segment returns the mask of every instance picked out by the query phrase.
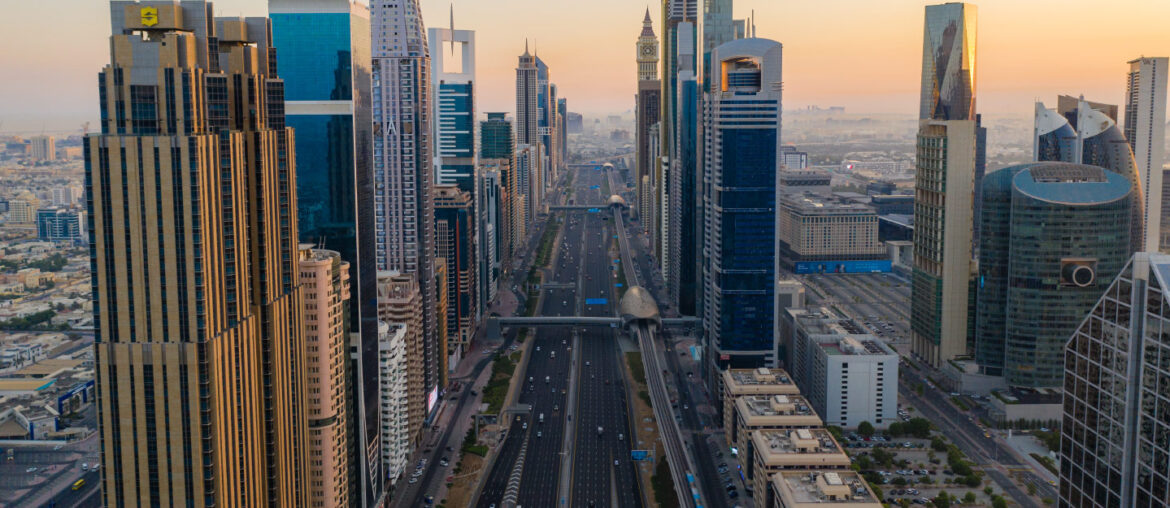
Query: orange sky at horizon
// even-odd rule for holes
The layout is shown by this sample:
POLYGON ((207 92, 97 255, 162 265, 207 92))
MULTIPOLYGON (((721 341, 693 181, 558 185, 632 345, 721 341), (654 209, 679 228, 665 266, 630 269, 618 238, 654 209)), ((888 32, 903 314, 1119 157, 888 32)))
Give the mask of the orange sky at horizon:
MULTIPOLYGON (((1034 100, 1054 101, 1057 94, 1083 95, 1098 102, 1119 103, 1123 95, 1126 61, 1140 56, 1170 56, 1170 1, 1115 0, 1105 9, 1090 0, 977 0, 979 20, 977 94, 980 113, 1028 117, 1034 100)), ((855 112, 917 114, 924 5, 939 3, 916 0, 825 0, 821 2, 781 2, 774 0, 734 0, 736 19, 755 11, 757 35, 784 43, 785 109, 837 105, 855 112)), ((631 111, 636 87, 635 43, 646 7, 650 5, 656 33, 661 35, 660 4, 625 0, 454 0, 456 28, 476 30, 479 111, 514 111, 514 69, 526 37, 550 67, 552 78, 572 110, 592 116, 631 111)), ((9 3, 0 8, 0 47, 6 48, 0 60, 7 77, 0 81, 0 129, 8 131, 75 129, 80 122, 98 118, 96 74, 108 60, 108 6, 104 0, 58 0, 50 16, 40 1, 9 3)), ((251 15, 266 14, 267 0, 221 0, 214 2, 217 15, 251 15)), ((451 0, 421 0, 426 25, 448 27, 451 0)))

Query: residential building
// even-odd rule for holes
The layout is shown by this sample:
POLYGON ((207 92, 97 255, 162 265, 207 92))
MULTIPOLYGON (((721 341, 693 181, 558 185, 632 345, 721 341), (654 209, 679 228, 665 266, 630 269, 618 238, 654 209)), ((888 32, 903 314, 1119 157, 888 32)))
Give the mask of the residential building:
POLYGON ((1123 176, 1099 167, 1056 162, 1041 162, 1005 168, 992 173, 983 181, 984 208, 980 258, 977 315, 974 338, 975 356, 981 374, 1004 377, 1009 386, 1032 388, 1057 388, 1063 385, 1064 369, 1062 346, 1130 258, 1130 229, 1116 227, 1129 222, 1133 206, 1131 183, 1123 176))
POLYGON ((1170 57, 1142 57, 1130 61, 1126 84, 1123 130, 1136 161, 1141 186, 1145 191, 1144 228, 1148 233, 1142 251, 1155 252, 1160 248, 1159 236, 1162 229, 1161 223, 1163 203, 1161 199, 1163 186, 1162 170, 1165 159, 1167 95, 1167 78, 1170 71, 1170 57))
POLYGON ((57 207, 42 208, 37 211, 36 223, 38 239, 45 241, 83 243, 86 238, 86 212, 74 209, 57 207))
POLYGON ((770 496, 773 500, 769 508, 814 508, 821 507, 844 508, 880 508, 884 506, 882 502, 859 473, 852 471, 826 470, 811 470, 807 471, 785 471, 771 475, 770 496))
POLYGON ((878 428, 884 428, 897 420, 899 356, 887 344, 866 332, 861 326, 849 319, 837 316, 828 308, 788 309, 785 317, 792 325, 790 365, 797 384, 827 425, 855 427, 865 420, 878 428))
POLYGON ((701 271, 699 263, 703 230, 701 226, 702 206, 698 191, 701 185, 699 156, 700 152, 700 85, 693 65, 695 52, 690 33, 694 29, 691 23, 681 23, 678 27, 679 72, 677 78, 675 147, 666 180, 666 212, 662 219, 664 230, 663 239, 664 251, 661 255, 668 294, 668 304, 676 307, 683 315, 696 315, 702 304, 698 283, 698 275, 701 271))
POLYGON ((413 449, 410 419, 410 387, 408 345, 412 337, 417 337, 421 332, 410 333, 408 324, 379 322, 379 367, 378 374, 379 392, 382 402, 379 421, 380 425, 382 449, 382 466, 392 487, 400 480, 406 470, 413 449))
POLYGON ((521 198, 521 213, 518 213, 520 221, 518 228, 520 235, 515 237, 517 243, 516 248, 522 247, 519 243, 523 241, 528 230, 533 227, 538 215, 546 211, 544 173, 543 167, 544 155, 543 145, 538 144, 518 144, 515 153, 515 165, 518 193, 521 198))
POLYGON ((707 354, 709 374, 728 368, 750 368, 776 365, 774 328, 778 302, 774 286, 779 267, 776 205, 780 162, 781 122, 781 44, 770 39, 736 39, 714 49, 711 63, 721 70, 712 74, 713 91, 706 96, 703 115, 706 152, 703 167, 704 253, 703 282, 703 326, 710 349, 707 354))
POLYGON ((501 159, 484 159, 479 161, 478 194, 481 200, 480 211, 476 218, 481 235, 476 246, 478 253, 478 263, 477 276, 479 291, 476 297, 480 302, 480 308, 486 308, 496 299, 503 263, 502 248, 503 238, 501 234, 504 201, 502 194, 504 192, 503 177, 509 170, 508 166, 501 167, 501 159))
POLYGON ((1170 312, 1166 303, 1170 298, 1170 256, 1154 253, 1137 253, 1121 271, 1072 335, 1065 349, 1064 407, 1061 431, 1059 505, 1065 507, 1127 507, 1150 508, 1163 506, 1170 495, 1166 457, 1170 450, 1164 437, 1170 425, 1170 412, 1165 411, 1165 387, 1170 385, 1170 372, 1166 360, 1166 341, 1160 330, 1170 328, 1170 312))
POLYGON ((975 109, 976 57, 976 9, 974 5, 957 2, 926 6, 919 127, 916 144, 916 197, 911 309, 911 352, 936 368, 947 360, 967 353, 969 301, 969 283, 972 276, 974 192, 978 147, 978 128, 975 109))
POLYGON ((544 172, 542 181, 550 185, 556 180, 556 175, 559 170, 558 149, 556 145, 555 119, 556 95, 556 85, 551 82, 550 70, 546 63, 534 53, 535 66, 537 70, 537 90, 539 142, 542 148, 542 168, 544 172))
POLYGON ((200 0, 179 2, 110 1, 110 63, 99 73, 101 131, 85 137, 89 224, 95 327, 94 357, 103 471, 101 493, 104 505, 307 506, 304 332, 294 203, 296 181, 292 129, 284 125, 284 83, 276 76, 269 18, 214 18, 210 3, 200 0), (150 482, 134 473, 152 471, 150 482))
MULTIPOLYGON (((741 397, 748 396, 800 395, 799 389, 786 371, 779 369, 760 368, 750 369, 737 369, 733 368, 724 370, 720 376, 721 389, 715 392, 719 394, 722 400, 720 404, 716 404, 722 420, 724 429, 734 429, 736 420, 736 400, 741 397)), ((730 446, 735 446, 737 439, 734 432, 724 432, 730 446)))
POLYGON ((748 450, 741 451, 744 457, 745 473, 751 480, 751 485, 754 493, 753 504, 756 508, 771 508, 774 502, 770 486, 772 475, 788 471, 806 471, 811 469, 846 472, 850 465, 850 459, 829 432, 823 428, 800 428, 802 429, 760 430, 752 432, 748 450))
MULTIPOLYGON (((414 275, 387 271, 378 272, 378 317, 380 321, 390 325, 401 325, 405 327, 404 345, 406 354, 406 396, 405 409, 399 413, 405 415, 407 426, 406 435, 411 447, 417 446, 422 436, 423 423, 427 410, 428 394, 426 390, 423 333, 423 302, 420 287, 414 275)), ((387 409, 383 408, 381 420, 385 418, 387 409)), ((386 340, 380 340, 380 347, 385 347, 386 340)), ((384 433, 385 425, 380 422, 380 428, 384 433)), ((383 368, 380 364, 378 372, 382 372, 383 368)), ((387 474, 392 473, 393 469, 388 469, 387 474)), ((383 355, 380 351, 380 362, 383 355)), ((392 453, 392 448, 386 453, 392 453)))
POLYGON ((581 134, 584 130, 584 125, 583 114, 572 112, 568 112, 566 115, 566 119, 567 133, 572 134, 581 134))
POLYGON ((476 250, 474 240, 475 217, 471 195, 456 185, 436 185, 434 201, 435 210, 436 259, 446 259, 446 280, 440 279, 439 283, 445 285, 448 298, 446 320, 448 363, 448 370, 454 370, 469 348, 478 323, 477 312, 476 250))
POLYGON ((1131 253, 1145 249, 1147 235, 1157 235, 1146 229, 1145 203, 1151 190, 1145 186, 1132 151, 1116 121, 1118 106, 1091 102, 1068 96, 1058 96, 1058 105, 1056 110, 1047 109, 1042 102, 1036 102, 1034 150, 1034 159, 1038 161, 1057 161, 1098 166, 1126 177, 1132 184, 1134 203, 1130 225, 1130 237, 1131 253))
POLYGON ((884 257, 885 250, 878 238, 878 216, 872 207, 847 201, 831 195, 806 194, 785 193, 781 195, 777 212, 779 216, 778 236, 782 263, 797 273, 809 273, 845 271, 873 271, 873 267, 856 268, 842 261, 878 260, 884 257))
POLYGON ((558 151, 558 176, 562 170, 567 169, 568 157, 567 128, 567 98, 558 97, 556 107, 556 144, 558 151))
POLYGON ((434 173, 431 118, 433 94, 430 75, 430 56, 418 0, 404 0, 397 2, 372 4, 374 171, 376 234, 376 257, 379 269, 414 275, 421 294, 423 379, 427 415, 434 409, 447 371, 440 319, 436 305, 437 300, 433 192, 434 173))
POLYGON ((346 398, 352 392, 348 370, 349 350, 347 337, 350 299, 350 266, 337 252, 313 248, 308 244, 301 244, 299 279, 302 289, 305 338, 304 343, 306 415, 307 473, 307 502, 310 507, 346 507, 350 505, 350 472, 349 405, 346 398))
POLYGON ((36 161, 54 161, 56 158, 56 152, 55 141, 52 136, 40 135, 30 137, 30 158, 36 161))
POLYGON ((368 4, 347 0, 268 0, 274 43, 279 49, 275 65, 285 85, 284 109, 288 126, 294 128, 297 178, 296 205, 300 241, 337 253, 348 264, 351 297, 347 322, 350 345, 356 353, 350 357, 349 376, 350 461, 356 473, 351 477, 350 496, 367 504, 380 497, 381 483, 369 480, 384 475, 368 468, 380 462, 362 456, 377 452, 379 431, 376 419, 379 401, 376 387, 367 387, 365 374, 377 369, 377 333, 375 232, 375 189, 373 178, 370 15, 368 4))
MULTIPOLYGON (((445 282, 449 282, 448 271, 448 266, 446 258, 436 257, 434 272, 435 276, 434 283, 436 288, 437 298, 435 302, 435 309, 438 320, 437 325, 439 353, 445 361, 446 366, 459 360, 448 353, 451 343, 449 339, 450 335, 448 322, 450 318, 450 296, 449 287, 445 282)), ((439 373, 438 386, 443 387, 447 385, 449 370, 446 368, 439 373)), ((428 406, 432 406, 437 400, 438 394, 434 395, 435 401, 431 400, 432 395, 428 392, 428 406)))
POLYGON ((9 208, 8 213, 8 223, 14 225, 31 225, 35 222, 37 206, 36 202, 23 199, 13 199, 8 201, 9 208))

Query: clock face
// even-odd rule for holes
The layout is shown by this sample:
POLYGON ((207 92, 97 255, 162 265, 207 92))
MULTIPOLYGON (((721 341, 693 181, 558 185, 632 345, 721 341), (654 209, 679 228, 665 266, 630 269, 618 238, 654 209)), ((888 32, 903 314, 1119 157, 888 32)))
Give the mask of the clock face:
POLYGON ((653 54, 653 52, 654 48, 650 46, 643 46, 642 49, 642 54, 646 56, 649 56, 653 54))

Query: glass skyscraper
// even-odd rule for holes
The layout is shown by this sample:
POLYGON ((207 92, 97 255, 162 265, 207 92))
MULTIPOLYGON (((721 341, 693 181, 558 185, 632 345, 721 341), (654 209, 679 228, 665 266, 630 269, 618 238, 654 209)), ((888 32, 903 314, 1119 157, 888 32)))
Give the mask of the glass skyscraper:
POLYGON ((268 0, 274 41, 281 49, 276 62, 286 87, 285 102, 286 123, 296 132, 297 206, 301 241, 336 252, 349 264, 352 298, 349 323, 350 349, 357 352, 349 371, 352 389, 351 432, 353 450, 349 454, 359 472, 351 489, 356 499, 376 499, 380 494, 380 483, 368 480, 382 476, 378 468, 381 460, 363 461, 364 450, 376 455, 380 432, 378 386, 364 381, 378 371, 378 357, 376 264, 374 256, 374 200, 371 164, 370 14, 367 7, 344 0, 268 0))
POLYGON ((1132 185, 1125 177, 1099 167, 1057 162, 1040 162, 1002 169, 989 175, 984 184, 985 202, 978 282, 978 313, 974 337, 977 363, 984 374, 1004 377, 1008 385, 1035 388, 1055 388, 1061 386, 1064 373, 1062 346, 1129 258, 1129 229, 1116 226, 1128 222, 1132 209, 1132 185))
POLYGON ((703 285, 705 305, 703 319, 713 369, 775 366, 776 354, 774 324, 777 305, 775 284, 778 267, 776 206, 780 163, 781 117, 781 44, 763 39, 739 39, 718 47, 712 52, 713 77, 712 90, 704 104, 704 133, 709 150, 704 161, 704 248, 710 255, 705 262, 703 285))

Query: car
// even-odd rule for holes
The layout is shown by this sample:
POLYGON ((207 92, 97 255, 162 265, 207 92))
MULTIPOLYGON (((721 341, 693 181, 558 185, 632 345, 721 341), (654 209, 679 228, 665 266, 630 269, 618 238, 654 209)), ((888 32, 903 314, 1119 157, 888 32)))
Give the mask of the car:
POLYGON ((614 466, 618 466, 619 464, 619 463, 618 459, 615 459, 614 462, 614 466))
POLYGON ((728 493, 729 498, 731 498, 733 499, 738 497, 738 491, 734 490, 733 490, 728 493))
POLYGON ((536 350, 538 353, 541 349, 540 346, 536 346, 536 350))
POLYGON ((88 463, 82 463, 81 467, 82 471, 88 471, 88 463))
POLYGON ((542 437, 542 432, 540 431, 537 432, 537 436, 538 438, 542 437))
POLYGON ((413 476, 408 480, 409 485, 410 484, 414 484, 418 482, 418 478, 413 476))
POLYGON ((26 473, 34 473, 39 470, 38 469, 37 467, 30 467, 26 469, 26 473))

